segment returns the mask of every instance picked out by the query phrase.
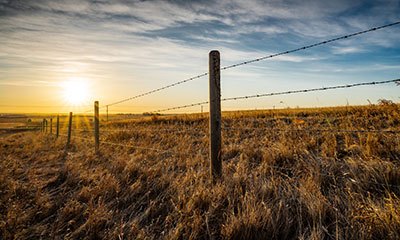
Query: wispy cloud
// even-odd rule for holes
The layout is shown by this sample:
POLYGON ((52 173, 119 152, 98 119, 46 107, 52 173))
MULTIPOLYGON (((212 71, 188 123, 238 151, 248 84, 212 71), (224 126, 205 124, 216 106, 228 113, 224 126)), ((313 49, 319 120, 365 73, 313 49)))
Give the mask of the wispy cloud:
POLYGON ((36 81, 28 80, 30 81, 24 80, 26 81, 20 80, 11 80, 9 81, 2 81, 1 80, 0 85, 7 86, 14 86, 33 87, 37 87, 42 86, 40 87, 47 86, 52 86, 50 87, 59 86, 53 82, 45 81, 36 81))
POLYGON ((355 46, 343 47, 335 47, 337 46, 331 48, 334 50, 332 50, 333 54, 351 54, 356 53, 365 52, 366 50, 360 47, 355 46))
MULTIPOLYGON (((133 1, 120 0, 112 1, 79 0, 63 1, 43 0, 31 1, 19 1, 0 0, 0 85, 29 85, 30 80, 34 85, 52 83, 74 74, 86 76, 94 81, 139 84, 145 89, 162 85, 207 71, 207 53, 212 49, 221 50, 223 66, 298 47, 396 20, 399 16, 400 8, 398 1, 375 1, 366 6, 362 0, 350 1, 345 0, 329 1, 308 0, 304 1, 223 0, 181 1, 177 0, 133 1)), ((273 58, 274 67, 284 73, 289 74, 289 64, 298 64, 313 65, 314 74, 324 67, 324 63, 329 62, 335 69, 344 69, 339 61, 328 62, 330 58, 335 59, 356 54, 365 54, 387 48, 398 48, 399 31, 388 29, 363 37, 352 39, 299 53, 273 58)), ((254 76, 249 73, 242 74, 256 78, 263 71, 275 71, 267 67, 269 63, 265 62, 246 69, 256 72, 254 76)), ((311 71, 307 69, 297 75, 306 78, 311 71)), ((391 66, 391 63, 382 62, 386 66, 391 66)), ((240 73, 244 67, 234 73, 240 73)))

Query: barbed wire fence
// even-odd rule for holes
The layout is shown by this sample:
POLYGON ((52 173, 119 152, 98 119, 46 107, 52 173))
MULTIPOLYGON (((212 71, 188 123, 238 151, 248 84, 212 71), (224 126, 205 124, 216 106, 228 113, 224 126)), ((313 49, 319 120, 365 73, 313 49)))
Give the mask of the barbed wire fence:
MULTIPOLYGON (((98 152, 100 145, 105 145, 152 151, 162 154, 169 154, 170 156, 183 155, 188 156, 188 154, 177 153, 172 150, 137 145, 130 143, 119 143, 113 142, 108 139, 109 134, 133 132, 137 133, 142 132, 149 134, 174 134, 189 133, 187 129, 172 128, 144 129, 133 128, 107 129, 107 125, 102 126, 101 132, 106 134, 100 140, 99 124, 100 120, 99 109, 106 109, 106 122, 109 124, 116 123, 120 120, 127 120, 131 119, 125 116, 109 121, 108 117, 109 107, 117 105, 143 97, 204 77, 209 76, 211 92, 214 92, 214 99, 178 106, 170 107, 156 110, 150 112, 150 116, 174 110, 183 109, 210 104, 210 124, 216 123, 216 127, 209 132, 204 128, 193 129, 193 133, 201 131, 203 137, 209 137, 212 150, 209 153, 211 160, 211 165, 215 165, 216 170, 211 170, 213 178, 217 178, 221 177, 221 130, 227 131, 238 130, 264 131, 271 130, 271 127, 238 127, 226 125, 222 122, 220 106, 221 102, 243 100, 257 98, 315 92, 351 88, 363 86, 373 86, 393 83, 400 86, 400 78, 396 79, 384 80, 369 82, 355 83, 333 86, 274 92, 221 98, 220 91, 220 72, 241 66, 301 51, 335 42, 393 26, 399 25, 400 21, 392 23, 380 26, 311 44, 301 47, 253 59, 222 67, 220 67, 219 52, 215 51, 210 53, 210 61, 209 72, 202 73, 189 78, 158 88, 113 102, 107 104, 100 107, 97 102, 93 108, 82 112, 83 116, 90 112, 95 112, 94 116, 90 118, 91 122, 85 126, 72 126, 72 120, 73 116, 71 112, 67 121, 63 121, 64 125, 67 123, 67 134, 60 134, 60 122, 58 117, 55 125, 57 134, 55 135, 67 138, 67 146, 69 146, 72 138, 87 142, 94 143, 96 152, 98 152), (91 132, 95 134, 95 139, 86 136, 81 138, 78 134, 86 134, 91 132)), ((349 134, 400 134, 400 129, 345 129, 323 128, 306 128, 286 129, 272 128, 274 132, 293 132, 316 133, 349 134)), ((49 127, 46 118, 41 125, 42 132, 52 132, 53 126, 49 127)), ((134 123, 129 121, 129 125, 134 123)))
MULTIPOLYGON (((367 82, 350 84, 342 85, 327 87, 315 88, 296 90, 269 93, 250 95, 234 97, 223 98, 222 97, 221 102, 226 101, 230 101, 247 99, 265 97, 271 96, 286 95, 301 93, 306 93, 310 92, 323 91, 338 89, 350 88, 359 86, 363 86, 378 85, 390 83, 396 83, 396 84, 400 83, 400 79, 394 79, 392 80, 379 81, 371 82, 367 82)), ((208 101, 205 101, 201 102, 184 105, 162 109, 160 109, 152 112, 157 113, 164 112, 174 110, 181 109, 207 104, 210 102, 208 101)))
MULTIPOLYGON (((230 69, 249 64, 281 56, 297 52, 324 45, 334 42, 342 40, 351 38, 357 36, 371 32, 398 25, 400 21, 387 24, 361 31, 322 41, 297 48, 280 52, 257 58, 226 66, 220 68, 221 71, 230 69)), ((146 92, 114 102, 105 105, 101 108, 107 108, 111 106, 119 104, 139 98, 161 91, 195 80, 206 76, 210 73, 205 72, 183 80, 146 92)), ((94 110, 89 108, 86 112, 91 112, 94 110)))

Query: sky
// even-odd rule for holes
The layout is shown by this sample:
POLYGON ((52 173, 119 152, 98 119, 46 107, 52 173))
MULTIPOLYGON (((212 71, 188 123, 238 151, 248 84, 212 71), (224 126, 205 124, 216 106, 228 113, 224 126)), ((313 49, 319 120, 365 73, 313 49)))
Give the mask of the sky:
MULTIPOLYGON (((371 1, 345 0, 325 1, 307 0, 303 1, 221 0, 201 0, 195 1, 173 0, 168 1, 120 0, 111 1, 97 0, 0 0, 0 112, 43 112, 62 113, 71 111, 78 112, 92 109, 93 101, 98 100, 102 106, 164 86, 208 71, 208 53, 212 50, 219 50, 221 54, 221 66, 226 66, 382 25, 400 20, 400 0, 380 0, 371 1)), ((226 70, 221 72, 221 94, 223 98, 309 88, 323 87, 362 82, 390 80, 399 78, 400 62, 400 24, 349 39, 226 70)), ((396 102, 400 101, 400 87, 392 84, 310 93, 305 93, 226 102, 222 103, 222 110, 259 109, 356 105, 374 103, 383 98, 396 102)), ((141 113, 208 100, 208 77, 204 77, 150 95, 110 107, 110 113, 141 113)), ((200 106, 174 111, 177 112, 200 112, 200 106)), ((204 105, 204 111, 208 111, 208 106, 204 105)))

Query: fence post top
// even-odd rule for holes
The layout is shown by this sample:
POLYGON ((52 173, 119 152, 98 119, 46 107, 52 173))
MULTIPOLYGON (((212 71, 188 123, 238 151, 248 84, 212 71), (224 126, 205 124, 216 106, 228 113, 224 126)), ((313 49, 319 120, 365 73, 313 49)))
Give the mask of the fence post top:
POLYGON ((209 54, 212 55, 218 55, 221 53, 217 50, 211 50, 209 54))

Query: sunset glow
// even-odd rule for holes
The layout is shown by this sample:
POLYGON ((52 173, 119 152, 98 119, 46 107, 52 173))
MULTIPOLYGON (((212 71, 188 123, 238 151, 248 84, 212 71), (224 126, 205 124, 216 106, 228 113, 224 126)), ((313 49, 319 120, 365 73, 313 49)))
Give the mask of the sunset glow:
POLYGON ((89 95, 90 97, 89 90, 87 80, 86 80, 82 78, 71 78, 61 84, 63 93, 63 97, 66 103, 73 106, 77 106, 81 105, 85 103, 89 100, 89 95))
MULTIPOLYGON (((161 1, 118 1, 64 0, 18 1, 0 0, 0 113, 85 111, 96 101, 105 106, 124 99, 132 99, 123 103, 110 106, 109 113, 140 113, 206 101, 208 97, 207 77, 201 74, 208 72, 208 53, 212 50, 218 50, 221 55, 221 67, 232 65, 290 50, 398 21, 400 9, 399 1, 384 0, 371 2, 340 0, 331 2, 321 1, 264 1, 258 0, 238 1, 161 1), (204 76, 170 88, 148 94, 141 94, 199 75, 204 76)), ((302 50, 227 69, 221 72, 221 94, 224 98, 357 83, 394 79, 398 78, 400 49, 398 42, 400 34, 399 25, 393 26, 302 50)), ((263 109, 352 105, 376 103, 383 98, 399 102, 399 89, 387 84, 378 86, 309 93, 300 95, 281 95, 264 98, 222 102, 222 110, 263 109)), ((168 113, 189 113, 198 112, 202 109, 198 106, 175 110, 168 113)), ((204 105, 202 111, 208 111, 208 105, 204 105)))

